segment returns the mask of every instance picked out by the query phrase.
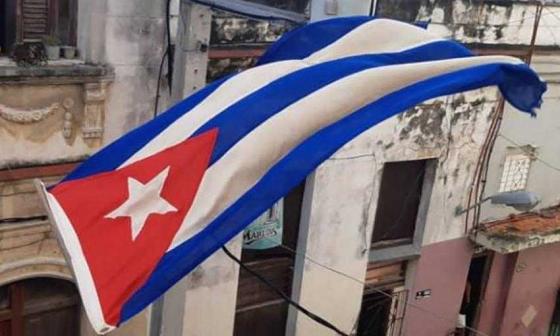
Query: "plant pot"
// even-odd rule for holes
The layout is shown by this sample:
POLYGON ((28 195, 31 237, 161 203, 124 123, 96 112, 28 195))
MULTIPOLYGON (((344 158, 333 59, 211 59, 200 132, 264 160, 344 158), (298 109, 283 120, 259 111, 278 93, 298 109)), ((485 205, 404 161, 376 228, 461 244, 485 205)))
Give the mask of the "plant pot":
POLYGON ((71 46, 64 46, 63 48, 62 46, 63 56, 64 58, 69 59, 74 59, 76 56, 76 48, 71 46))
POLYGON ((46 45, 45 47, 47 54, 49 60, 56 60, 60 59, 60 46, 52 46, 46 45))

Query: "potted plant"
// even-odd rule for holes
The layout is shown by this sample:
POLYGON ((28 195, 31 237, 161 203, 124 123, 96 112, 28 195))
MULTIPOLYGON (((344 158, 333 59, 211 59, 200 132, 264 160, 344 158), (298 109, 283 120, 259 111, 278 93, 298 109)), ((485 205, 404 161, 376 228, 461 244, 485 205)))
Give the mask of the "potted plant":
POLYGON ((72 46, 63 46, 62 49, 63 53, 63 57, 67 59, 74 59, 76 56, 76 48, 72 46))
POLYGON ((43 43, 47 52, 48 58, 50 60, 58 60, 60 57, 60 41, 58 37, 51 35, 49 36, 45 36, 43 39, 43 43))

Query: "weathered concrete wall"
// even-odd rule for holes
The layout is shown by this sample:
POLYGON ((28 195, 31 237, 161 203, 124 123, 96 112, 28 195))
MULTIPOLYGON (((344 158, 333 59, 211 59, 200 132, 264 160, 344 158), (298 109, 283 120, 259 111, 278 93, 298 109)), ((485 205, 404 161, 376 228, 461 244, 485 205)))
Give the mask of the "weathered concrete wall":
MULTIPOLYGON (((497 139, 490 165, 486 190, 486 196, 498 193, 505 160, 509 150, 521 146, 530 145, 536 148, 535 156, 531 163, 526 189, 537 193, 543 199, 536 209, 560 204, 560 194, 557 187, 560 183, 560 142, 555 140, 554 136, 560 128, 560 116, 558 112, 558 105, 560 101, 560 86, 558 80, 560 73, 559 56, 536 56, 533 60, 533 66, 548 83, 548 90, 545 94, 542 108, 537 113, 537 117, 533 118, 517 111, 511 107, 506 108, 499 137, 497 139)), ((510 207, 487 204, 483 207, 481 221, 504 218, 510 214, 519 212, 510 207)))
MULTIPOLYGON (((295 27, 293 24, 281 21, 271 21, 271 22, 255 20, 237 16, 220 11, 215 11, 212 20, 212 25, 210 43, 210 48, 225 51, 234 50, 238 53, 248 50, 263 50, 270 44, 275 41, 284 33, 295 27)), ((247 69, 255 65, 258 57, 254 56, 234 56, 220 58, 210 59, 208 64, 207 81, 210 82, 229 74, 247 69)))
POLYGON ((560 283, 560 261, 552 256, 560 254, 560 244, 556 243, 522 251, 517 255, 497 256, 490 273, 489 286, 486 291, 482 308, 482 318, 478 327, 482 332, 487 332, 491 335, 508 336, 535 335, 547 335, 560 283))
MULTIPOLYGON (((143 0, 105 0, 105 7, 100 4, 90 5, 101 10, 88 13, 91 23, 88 33, 93 36, 100 35, 101 42, 96 45, 97 49, 90 51, 91 62, 109 64, 114 68, 115 78, 107 104, 107 113, 105 121, 105 143, 110 142, 127 131, 145 122, 153 117, 158 71, 165 44, 165 2, 158 2, 143 0)), ((161 91, 165 95, 165 87, 161 91)))
MULTIPOLYGON (((107 90, 110 79, 105 75, 81 78, 80 70, 68 72, 76 76, 71 80, 56 76, 44 77, 20 82, 10 79, 3 82, 0 86, 0 142, 3 144, 0 149, 0 169, 80 160, 98 149, 102 142, 107 90)), ((51 68, 52 73, 57 73, 56 68, 51 68)))
MULTIPOLYGON (((535 3, 516 1, 490 1, 448 0, 379 0, 377 14, 378 16, 395 18, 410 22, 415 21, 431 21, 428 30, 440 36, 448 37, 467 43, 479 43, 489 45, 530 45, 536 8, 535 3)), ((543 13, 541 20, 541 28, 537 37, 537 45, 541 46, 558 47, 558 29, 560 25, 560 15, 558 15, 558 7, 549 4, 543 13)))
POLYGON ((265 44, 274 42, 285 32, 292 28, 294 25, 283 21, 265 21, 250 19, 243 17, 220 11, 215 11, 213 15, 211 37, 211 45, 215 47, 218 46, 225 46, 232 47, 233 45, 240 47, 243 45, 247 46, 253 44, 265 44))
MULTIPOLYGON (((369 130, 345 146, 316 170, 311 188, 305 189, 312 193, 311 200, 303 205, 310 208, 306 226, 308 231, 299 245, 305 253, 325 265, 342 271, 358 279, 364 279, 377 202, 382 169, 385 162, 432 158, 438 160, 430 205, 427 214, 423 246, 463 237, 465 230, 463 218, 454 216, 455 208, 465 203, 466 190, 471 182, 475 163, 489 124, 489 116, 495 107, 496 99, 496 89, 484 89, 448 97, 438 98, 420 105, 369 130)), ((348 331, 352 328, 359 310, 363 286, 304 260, 302 268, 303 273, 294 290, 300 303, 348 331)), ((329 335, 329 333, 304 317, 294 315, 297 335, 329 335)), ((468 267, 468 262, 464 260, 462 267, 468 267)))
POLYGON ((335 16, 369 15, 372 5, 373 0, 349 0, 337 1, 336 8, 336 12, 329 12, 325 10, 328 1, 324 0, 313 0, 310 5, 311 21, 316 21, 324 19, 335 16))

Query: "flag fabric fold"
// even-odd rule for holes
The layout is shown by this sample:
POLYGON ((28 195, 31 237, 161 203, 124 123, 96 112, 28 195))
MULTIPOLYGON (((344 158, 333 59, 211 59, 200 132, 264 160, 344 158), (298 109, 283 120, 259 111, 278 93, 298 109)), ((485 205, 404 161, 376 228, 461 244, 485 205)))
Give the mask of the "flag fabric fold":
POLYGON ((532 114, 539 105, 546 86, 534 71, 518 59, 504 56, 476 56, 458 43, 436 37, 422 28, 397 21, 367 17, 349 17, 317 22, 292 31, 270 47, 256 67, 210 84, 151 121, 126 134, 94 155, 58 184, 44 191, 54 225, 60 233, 62 244, 68 253, 89 318, 97 332, 106 333, 139 312, 241 231, 257 217, 286 194, 339 148, 369 128, 427 99, 488 86, 498 86, 509 103, 521 110, 532 114))

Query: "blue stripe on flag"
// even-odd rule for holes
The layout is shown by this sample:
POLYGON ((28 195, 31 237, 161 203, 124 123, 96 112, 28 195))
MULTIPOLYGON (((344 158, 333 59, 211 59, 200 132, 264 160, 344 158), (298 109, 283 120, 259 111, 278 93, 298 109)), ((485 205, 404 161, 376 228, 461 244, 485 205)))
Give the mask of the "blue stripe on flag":
POLYGON ((116 169, 134 154, 170 125, 197 105, 212 93, 226 81, 231 77, 226 77, 215 82, 205 87, 160 115, 151 121, 131 131, 95 154, 66 176, 63 181, 67 181, 86 177, 95 174, 110 171, 116 169))
POLYGON ((448 59, 471 56, 471 52, 460 44, 450 41, 437 41, 401 52, 372 55, 360 55, 318 64, 296 71, 276 80, 239 101, 226 109, 197 130, 194 135, 200 134, 217 127, 219 131, 214 151, 210 160, 210 165, 218 160, 233 146, 247 134, 264 122, 290 105, 325 86, 352 74, 368 69, 389 65, 448 59))
POLYGON ((492 85, 499 85, 502 92, 511 104, 524 111, 530 112, 540 104, 542 95, 546 88, 546 84, 541 82, 532 70, 524 64, 515 65, 498 63, 468 68, 427 79, 387 95, 337 122, 319 131, 296 147, 264 175, 257 184, 214 220, 201 232, 172 250, 166 253, 144 286, 129 299, 123 308, 120 322, 124 322, 143 309, 242 230, 252 221, 296 186, 321 163, 346 143, 367 129, 421 102, 436 97, 492 85))

